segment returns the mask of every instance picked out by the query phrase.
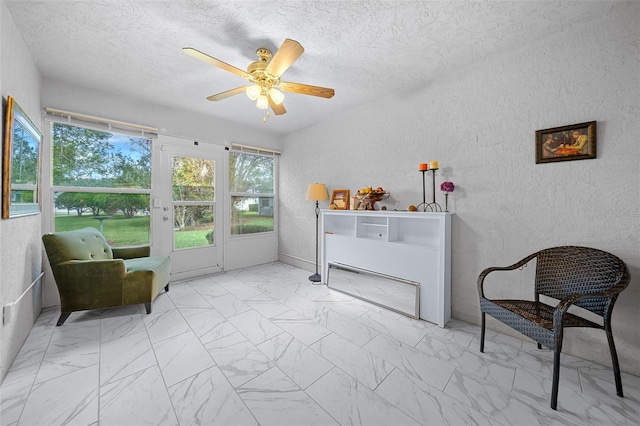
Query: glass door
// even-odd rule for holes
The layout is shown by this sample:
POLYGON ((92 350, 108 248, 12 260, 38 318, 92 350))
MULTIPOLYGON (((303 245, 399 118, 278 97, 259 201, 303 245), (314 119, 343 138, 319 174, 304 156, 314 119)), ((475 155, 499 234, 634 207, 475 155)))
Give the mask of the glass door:
POLYGON ((162 150, 166 173, 163 176, 165 190, 162 199, 162 233, 161 242, 163 254, 169 254, 172 260, 172 279, 178 279, 221 271, 223 267, 223 235, 222 182, 223 162, 222 155, 198 150, 164 146, 162 150))

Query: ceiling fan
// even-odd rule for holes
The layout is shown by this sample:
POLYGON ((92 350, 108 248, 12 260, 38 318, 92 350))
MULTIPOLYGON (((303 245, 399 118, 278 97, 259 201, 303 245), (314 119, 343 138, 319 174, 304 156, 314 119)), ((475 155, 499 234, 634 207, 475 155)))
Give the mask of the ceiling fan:
MULTIPOLYGON (((285 39, 277 52, 272 56, 271 51, 265 48, 259 48, 256 52, 259 60, 250 64, 245 71, 190 47, 183 48, 184 53, 248 80, 251 84, 247 86, 242 86, 206 97, 211 101, 218 101, 245 92, 250 99, 255 101, 258 108, 266 110, 270 107, 276 115, 281 115, 287 112, 283 104, 284 95, 280 90, 288 92, 327 98, 333 97, 335 93, 334 89, 291 82, 281 81, 281 76, 305 50, 296 40, 285 39)), ((265 122, 268 110, 265 116, 265 122)))

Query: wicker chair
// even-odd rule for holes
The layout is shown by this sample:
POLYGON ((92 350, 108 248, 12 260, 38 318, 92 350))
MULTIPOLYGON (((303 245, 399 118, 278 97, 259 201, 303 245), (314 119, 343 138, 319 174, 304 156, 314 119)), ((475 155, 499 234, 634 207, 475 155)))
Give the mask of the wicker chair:
POLYGON ((560 355, 562 347, 564 327, 587 327, 605 329, 610 349, 615 379, 617 395, 622 397, 623 393, 618 360, 611 328, 611 317, 613 308, 619 293, 629 284, 630 278, 627 268, 624 262, 612 254, 592 248, 571 246, 562 246, 542 250, 528 256, 511 266, 486 268, 479 276, 477 281, 481 310, 481 328, 480 351, 484 353, 485 325, 485 316, 488 314, 537 342, 540 349, 543 345, 554 351, 554 363, 551 408, 555 410, 557 406, 560 355), (536 262, 534 300, 492 300, 485 297, 484 281, 488 274, 495 271, 507 271, 521 268, 534 258, 536 262), (604 320, 602 325, 588 320, 567 311, 573 304, 599 315, 604 320), (554 307, 540 301, 540 294, 561 301, 554 307))

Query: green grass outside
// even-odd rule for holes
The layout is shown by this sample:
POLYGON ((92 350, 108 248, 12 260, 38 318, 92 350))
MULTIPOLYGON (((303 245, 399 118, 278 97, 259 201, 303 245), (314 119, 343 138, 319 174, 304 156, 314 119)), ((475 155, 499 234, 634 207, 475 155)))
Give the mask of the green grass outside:
MULTIPOLYGON (((132 218, 125 218, 124 215, 115 215, 102 221, 103 228, 102 232, 110 245, 115 246, 143 245, 149 244, 150 238, 150 216, 136 216, 132 218)), ((90 216, 67 215, 63 214, 55 216, 55 231, 64 231, 91 227, 100 230, 100 221, 90 216)))
POLYGON ((241 213, 242 221, 245 225, 248 224, 265 227, 265 228, 269 228, 273 230, 273 216, 259 216, 257 212, 247 212, 245 211, 241 213))
POLYGON ((274 230, 274 222, 272 216, 259 216, 257 211, 242 211, 240 214, 240 219, 232 222, 232 235, 240 235, 244 233, 267 232, 274 230))
POLYGON ((181 249, 206 246, 210 244, 209 243, 206 236, 209 231, 208 228, 204 230, 190 230, 174 231, 174 244, 176 249, 181 249))
MULTIPOLYGON (((115 247, 124 246, 149 244, 150 216, 138 216, 131 218, 126 218, 121 214, 117 214, 102 221, 102 231, 111 246, 115 247)), ((66 231, 91 227, 100 230, 100 221, 88 215, 84 216, 58 214, 55 218, 55 231, 66 231)), ((273 217, 258 216, 256 212, 242 212, 241 228, 237 223, 232 224, 242 231, 233 234, 256 232, 273 231, 273 217)), ((192 229, 174 232, 175 248, 180 249, 204 246, 208 244, 207 235, 209 229, 192 229)))

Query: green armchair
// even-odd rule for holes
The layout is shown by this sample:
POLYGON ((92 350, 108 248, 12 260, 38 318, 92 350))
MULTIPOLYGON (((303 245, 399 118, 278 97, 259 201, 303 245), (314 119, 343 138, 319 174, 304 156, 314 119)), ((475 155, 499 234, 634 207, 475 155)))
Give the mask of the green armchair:
POLYGON ((151 303, 163 289, 169 292, 170 268, 170 258, 166 256, 150 257, 150 246, 120 248, 110 247, 102 234, 94 228, 84 229, 46 234, 42 238, 58 289, 61 302, 61 315, 56 326, 61 326, 72 312, 144 303, 147 314, 151 313, 151 303))

